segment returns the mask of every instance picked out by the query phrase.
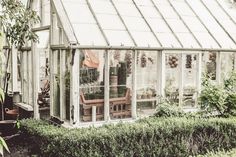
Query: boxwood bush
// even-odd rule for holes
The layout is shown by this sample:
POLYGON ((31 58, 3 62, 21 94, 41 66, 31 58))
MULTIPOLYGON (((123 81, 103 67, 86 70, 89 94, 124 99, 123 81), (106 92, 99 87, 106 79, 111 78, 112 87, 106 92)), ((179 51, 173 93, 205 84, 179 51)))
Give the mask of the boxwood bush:
POLYGON ((233 149, 229 151, 221 150, 223 151, 214 152, 216 151, 210 152, 206 153, 208 154, 203 155, 199 155, 196 157, 207 157, 205 156, 210 157, 235 157, 236 155, 236 149, 233 149))
POLYGON ((70 129, 55 127, 43 121, 38 121, 30 119, 21 121, 21 129, 23 133, 27 134, 36 145, 36 148, 40 156, 75 157, 91 156, 94 157, 99 156, 112 157, 119 156, 117 157, 130 156, 136 157, 139 156, 169 156, 173 157, 178 156, 187 156, 207 153, 209 151, 217 150, 221 149, 228 150, 232 148, 236 148, 236 127, 235 118, 228 119, 224 118, 212 118, 208 119, 198 118, 188 118, 181 117, 177 118, 152 118, 144 119, 134 123, 129 123, 103 126, 98 128, 93 127, 77 129, 70 129))

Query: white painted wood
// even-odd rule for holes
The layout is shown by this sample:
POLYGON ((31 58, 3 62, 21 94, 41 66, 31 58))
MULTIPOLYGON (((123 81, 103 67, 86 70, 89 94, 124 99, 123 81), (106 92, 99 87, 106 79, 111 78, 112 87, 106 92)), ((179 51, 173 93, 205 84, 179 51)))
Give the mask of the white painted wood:
POLYGON ((70 43, 75 43, 76 45, 77 41, 76 36, 75 37, 74 31, 69 19, 68 18, 66 11, 64 9, 62 2, 58 0, 52 0, 52 4, 56 7, 54 7, 57 14, 60 19, 61 23, 63 24, 63 28, 65 32, 66 36, 67 36, 70 43))
POLYGON ((108 51, 105 51, 105 78, 104 87, 105 85, 104 94, 104 119, 105 121, 109 121, 110 119, 110 106, 109 102, 110 90, 109 86, 110 82, 109 78, 110 70, 110 56, 108 51))
POLYGON ((22 54, 22 61, 21 65, 22 75, 21 82, 22 80, 22 100, 24 103, 28 103, 28 86, 29 82, 28 79, 28 75, 27 60, 27 53, 28 53, 27 51, 23 51, 22 54))
POLYGON ((36 43, 32 43, 32 68, 33 72, 32 73, 33 89, 33 101, 34 117, 35 119, 39 119, 40 118, 39 111, 39 106, 37 101, 38 99, 39 83, 39 54, 36 50, 36 43))
POLYGON ((165 85, 166 81, 165 79, 166 75, 165 77, 166 64, 165 61, 166 63, 165 59, 166 55, 164 51, 162 51, 161 54, 161 96, 164 96, 165 98, 165 85))
POLYGON ((54 95, 54 65, 53 67, 54 63, 54 53, 56 52, 51 50, 49 54, 49 58, 50 62, 49 65, 50 63, 50 116, 53 116, 54 114, 54 98, 55 100, 54 95))
POLYGON ((216 80, 219 85, 221 82, 221 53, 220 52, 216 52, 216 80))
POLYGON ((198 61, 197 59, 197 66, 198 64, 197 69, 197 91, 200 95, 201 91, 201 86, 202 72, 202 53, 205 53, 203 52, 199 52, 197 57, 198 61))
POLYGON ((32 99, 33 95, 33 91, 32 87, 33 89, 32 78, 32 56, 31 58, 32 54, 32 51, 31 51, 27 53, 27 63, 28 75, 27 73, 28 81, 28 104, 32 105, 33 107, 33 97, 32 99))
POLYGON ((183 87, 184 81, 183 83, 184 77, 184 65, 185 67, 184 63, 185 57, 184 58, 184 53, 180 53, 179 63, 179 67, 178 68, 180 69, 178 69, 180 73, 179 74, 179 104, 180 106, 183 105, 183 87))
POLYGON ((96 122, 96 106, 92 106, 92 122, 96 122))
POLYGON ((77 48, 77 50, 75 50, 74 59, 71 71, 71 80, 70 89, 71 95, 70 108, 72 113, 73 111, 73 120, 71 115, 70 117, 70 123, 73 125, 78 125, 80 121, 80 112, 79 114, 80 108, 80 100, 79 85, 80 87, 79 82, 80 71, 79 68, 80 52, 77 48))
POLYGON ((23 103, 16 103, 16 107, 17 106, 21 108, 26 111, 33 111, 33 107, 30 105, 23 103))
POLYGON ((162 68, 161 70, 162 66, 162 53, 161 51, 157 51, 157 95, 156 99, 158 103, 159 101, 159 96, 161 95, 162 91, 161 82, 162 84, 162 68))
POLYGON ((66 104, 65 99, 66 101, 65 94, 66 94, 65 91, 66 91, 65 86, 65 74, 66 68, 65 70, 66 64, 65 66, 66 57, 65 50, 61 50, 60 53, 60 119, 63 120, 66 118, 66 104))
POLYGON ((136 77, 137 69, 136 71, 137 67, 137 51, 133 51, 132 60, 132 75, 133 73, 132 78, 132 102, 131 111, 132 117, 133 119, 137 119, 137 100, 136 95, 137 97, 137 91, 136 87, 137 83, 136 77))
POLYGON ((13 45, 12 49, 11 54, 12 52, 11 58, 12 68, 11 68, 12 84, 12 92, 19 92, 18 85, 17 76, 18 72, 17 63, 17 50, 13 45))

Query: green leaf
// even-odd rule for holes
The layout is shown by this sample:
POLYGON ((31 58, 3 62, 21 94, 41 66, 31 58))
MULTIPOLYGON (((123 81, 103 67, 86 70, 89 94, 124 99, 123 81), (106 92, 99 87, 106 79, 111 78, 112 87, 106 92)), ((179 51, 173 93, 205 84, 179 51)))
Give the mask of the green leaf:
POLYGON ((1 136, 0 139, 0 144, 3 148, 2 149, 4 148, 10 153, 9 149, 5 141, 1 136))
POLYGON ((3 155, 3 146, 0 142, 0 155, 4 156, 3 155))

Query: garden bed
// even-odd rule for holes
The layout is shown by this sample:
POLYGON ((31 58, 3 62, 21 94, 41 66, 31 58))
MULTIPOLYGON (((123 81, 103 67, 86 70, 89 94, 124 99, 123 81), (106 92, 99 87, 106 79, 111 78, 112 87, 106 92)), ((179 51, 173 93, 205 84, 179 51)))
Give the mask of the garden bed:
POLYGON ((79 156, 108 156, 106 157, 115 156, 185 156, 203 154, 207 153, 207 152, 221 149, 228 150, 236 147, 236 124, 235 122, 236 118, 226 119, 228 118, 211 118, 207 119, 199 118, 174 118, 150 118, 142 120, 132 124, 126 124, 108 125, 98 128, 93 127, 89 128, 73 129, 69 130, 65 128, 60 128, 47 124, 46 122, 33 120, 30 119, 21 121, 21 131, 30 136, 37 147, 36 152, 42 156, 68 156, 72 157, 79 156))

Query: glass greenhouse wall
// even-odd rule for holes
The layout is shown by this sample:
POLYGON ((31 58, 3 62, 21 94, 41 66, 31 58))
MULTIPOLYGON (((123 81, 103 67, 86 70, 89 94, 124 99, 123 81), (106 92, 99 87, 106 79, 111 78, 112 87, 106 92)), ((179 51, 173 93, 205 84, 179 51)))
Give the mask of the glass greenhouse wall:
POLYGON ((229 73, 235 69, 236 27, 236 7, 227 0, 139 0, 52 0, 50 4, 49 0, 37 0, 29 4, 42 18, 41 23, 34 28, 38 35, 40 42, 31 44, 31 51, 23 51, 19 53, 20 59, 25 61, 21 63, 21 85, 22 103, 31 105, 34 111, 34 117, 39 118, 40 107, 50 107, 50 116, 69 124, 76 126, 114 121, 135 119, 153 115, 158 104, 165 97, 174 104, 180 105, 184 108, 198 108, 197 99, 201 91, 201 81, 205 74, 210 75, 212 80, 218 83, 222 83, 224 78, 228 77, 229 73))

